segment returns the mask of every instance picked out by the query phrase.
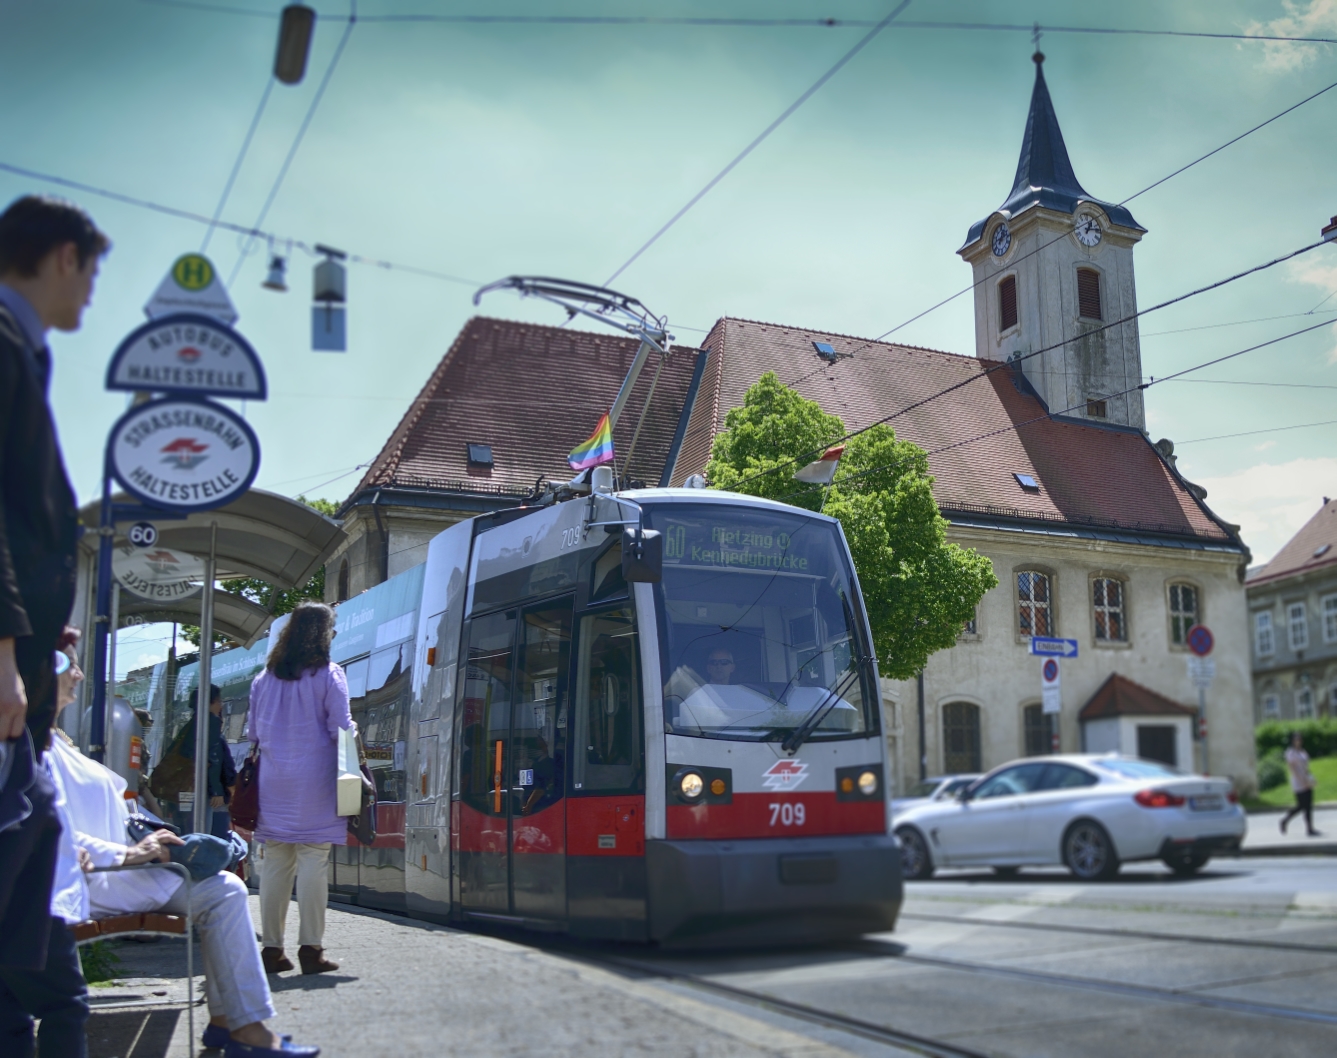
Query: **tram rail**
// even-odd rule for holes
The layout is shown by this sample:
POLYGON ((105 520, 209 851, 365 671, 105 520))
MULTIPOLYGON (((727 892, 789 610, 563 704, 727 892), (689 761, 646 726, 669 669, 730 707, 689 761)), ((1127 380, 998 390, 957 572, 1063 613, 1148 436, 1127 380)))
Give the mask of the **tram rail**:
POLYGON ((1273 941, 1242 937, 1228 937, 1143 930, 1136 930, 1048 923, 981 919, 965 916, 939 915, 928 913, 902 911, 899 919, 947 924, 967 924, 972 926, 1013 929, 1168 942, 1214 945, 1266 950, 1289 951, 1337 955, 1337 945, 1324 945, 1282 941, 1273 941))

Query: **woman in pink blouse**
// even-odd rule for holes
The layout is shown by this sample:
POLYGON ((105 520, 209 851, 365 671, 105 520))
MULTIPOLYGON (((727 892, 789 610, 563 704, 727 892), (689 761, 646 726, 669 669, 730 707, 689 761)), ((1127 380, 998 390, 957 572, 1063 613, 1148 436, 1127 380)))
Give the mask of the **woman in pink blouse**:
POLYGON ((295 876, 299 909, 299 962, 305 975, 339 968, 324 956, 323 938, 328 890, 328 861, 331 844, 347 844, 347 821, 336 814, 337 731, 352 727, 347 686, 343 668, 330 661, 330 644, 335 633, 333 610, 324 604, 309 602, 298 605, 279 634, 264 671, 254 681, 250 692, 249 739, 259 754, 259 815, 254 837, 264 843, 260 881, 262 957, 266 971, 273 974, 294 968, 284 952, 286 917, 295 876))

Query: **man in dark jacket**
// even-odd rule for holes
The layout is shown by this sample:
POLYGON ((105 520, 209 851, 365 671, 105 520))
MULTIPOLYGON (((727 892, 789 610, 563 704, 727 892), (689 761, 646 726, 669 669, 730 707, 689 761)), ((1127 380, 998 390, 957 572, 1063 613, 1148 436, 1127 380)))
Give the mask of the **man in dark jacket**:
POLYGON ((51 360, 45 337, 48 330, 76 331, 90 298, 99 260, 110 244, 81 209, 55 199, 24 196, 0 213, 0 753, 11 763, 0 793, 0 1047, 6 1054, 31 1052, 32 1024, 23 1011, 56 1020, 88 1011, 83 997, 66 994, 76 981, 82 990, 78 959, 68 927, 49 914, 58 829, 53 787, 40 762, 55 717, 54 652, 78 637, 66 624, 73 604, 76 570, 77 509, 60 452, 48 402, 51 360))

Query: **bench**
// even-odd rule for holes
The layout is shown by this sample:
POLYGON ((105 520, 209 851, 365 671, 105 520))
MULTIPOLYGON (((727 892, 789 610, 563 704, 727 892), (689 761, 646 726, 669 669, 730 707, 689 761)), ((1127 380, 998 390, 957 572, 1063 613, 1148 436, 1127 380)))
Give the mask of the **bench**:
POLYGON ((194 988, 192 918, 189 908, 192 882, 189 872, 183 864, 169 862, 125 865, 94 869, 94 873, 155 869, 168 869, 180 875, 186 888, 187 912, 184 916, 154 911, 121 914, 85 920, 71 927, 77 946, 100 940, 135 935, 155 935, 184 936, 186 940, 187 962, 187 1005, 189 1041, 193 1052, 195 1036, 193 1015, 194 1007, 194 988))

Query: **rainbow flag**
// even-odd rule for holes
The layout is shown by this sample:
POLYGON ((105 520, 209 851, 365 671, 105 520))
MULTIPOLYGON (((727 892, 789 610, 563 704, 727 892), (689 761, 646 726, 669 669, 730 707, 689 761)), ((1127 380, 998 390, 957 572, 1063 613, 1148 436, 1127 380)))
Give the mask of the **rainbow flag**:
POLYGON ((604 414, 592 435, 569 453, 568 462, 573 469, 581 470, 614 461, 613 442, 608 414, 604 414))

